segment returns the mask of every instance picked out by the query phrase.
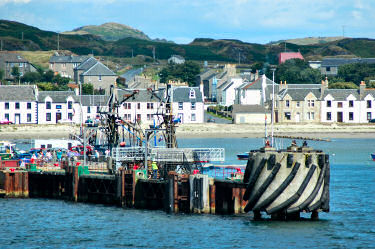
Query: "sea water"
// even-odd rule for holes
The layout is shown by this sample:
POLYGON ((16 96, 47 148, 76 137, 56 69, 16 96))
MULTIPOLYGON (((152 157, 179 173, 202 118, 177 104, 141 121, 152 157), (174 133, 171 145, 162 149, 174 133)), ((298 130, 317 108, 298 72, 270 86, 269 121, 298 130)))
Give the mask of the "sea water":
MULTIPOLYGON (((250 215, 220 215, 170 214, 160 211, 126 209, 110 206, 68 202, 59 200, 37 199, 0 199, 0 248, 133 248, 137 247, 148 248, 162 247, 177 248, 351 248, 375 248, 375 163, 370 159, 370 154, 375 151, 375 139, 333 139, 332 142, 308 142, 314 148, 323 150, 330 155, 331 168, 330 203, 331 212, 321 213, 318 221, 305 220, 284 222, 267 220, 261 221, 252 221, 250 215)), ((237 161, 236 154, 261 147, 263 143, 262 139, 242 138, 212 138, 208 139, 178 139, 179 147, 222 147, 226 149, 226 164, 244 164, 244 161, 237 161)), ((290 141, 284 141, 277 144, 287 146, 290 141)))

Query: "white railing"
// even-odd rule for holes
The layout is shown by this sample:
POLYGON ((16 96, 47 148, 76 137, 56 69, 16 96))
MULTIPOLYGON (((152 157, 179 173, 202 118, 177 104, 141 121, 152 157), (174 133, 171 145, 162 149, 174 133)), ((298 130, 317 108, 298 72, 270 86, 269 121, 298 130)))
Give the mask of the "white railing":
MULTIPOLYGON (((224 148, 149 148, 148 153, 148 159, 159 162, 172 162, 176 163, 189 162, 191 163, 200 162, 225 161, 225 152, 224 148)), ((145 152, 145 147, 118 147, 112 149, 112 155, 115 161, 119 162, 121 161, 125 161, 144 160, 145 152)))

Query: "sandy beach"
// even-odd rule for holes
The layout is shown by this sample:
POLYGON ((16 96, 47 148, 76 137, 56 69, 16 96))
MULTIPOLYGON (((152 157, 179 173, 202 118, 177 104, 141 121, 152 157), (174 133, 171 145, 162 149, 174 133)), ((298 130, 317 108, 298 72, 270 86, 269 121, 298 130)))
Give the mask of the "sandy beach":
MULTIPOLYGON (((274 127, 274 134, 281 136, 290 136, 301 137, 318 138, 322 139, 327 138, 375 138, 375 124, 362 124, 358 125, 340 124, 276 124, 274 127)), ((200 138, 221 137, 225 138, 229 137, 242 138, 250 137, 257 138, 264 137, 265 133, 264 125, 254 124, 226 124, 206 123, 204 124, 182 124, 178 126, 176 134, 178 138, 200 138)), ((0 140, 19 139, 29 139, 68 138, 70 134, 79 132, 79 126, 59 124, 57 125, 6 125, 0 126, 0 140)), ((269 125, 267 130, 270 135, 271 128, 269 125)))

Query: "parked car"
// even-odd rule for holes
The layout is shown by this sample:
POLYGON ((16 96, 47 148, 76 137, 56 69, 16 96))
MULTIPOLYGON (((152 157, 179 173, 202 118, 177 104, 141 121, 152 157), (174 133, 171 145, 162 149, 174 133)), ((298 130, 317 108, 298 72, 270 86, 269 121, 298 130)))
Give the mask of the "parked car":
POLYGON ((375 123, 375 119, 371 119, 370 118, 369 123, 375 123))
POLYGON ((215 123, 215 120, 212 118, 208 118, 207 122, 210 123, 215 123))
POLYGON ((2 120, 0 120, 0 125, 6 125, 13 124, 13 122, 6 119, 2 120))

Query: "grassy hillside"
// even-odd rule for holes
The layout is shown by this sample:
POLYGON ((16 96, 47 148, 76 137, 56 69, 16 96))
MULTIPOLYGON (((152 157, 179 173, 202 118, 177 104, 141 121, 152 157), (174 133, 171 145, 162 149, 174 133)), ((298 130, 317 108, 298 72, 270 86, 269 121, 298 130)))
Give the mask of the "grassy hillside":
POLYGON ((285 42, 298 45, 309 45, 322 44, 330 42, 337 41, 344 39, 345 38, 341 36, 339 37, 313 37, 299 38, 283 40, 275 42, 271 42, 274 44, 284 43, 285 42))
MULTIPOLYGON (((86 55, 92 53, 97 56, 122 57, 131 57, 133 52, 134 57, 139 56, 144 56, 147 60, 152 61, 152 54, 153 48, 155 48, 156 58, 164 60, 168 58, 173 54, 178 54, 183 56, 189 60, 225 62, 238 62, 239 58, 243 64, 251 64, 255 62, 264 62, 273 64, 277 64, 277 58, 279 53, 284 51, 285 47, 285 43, 273 44, 257 44, 225 39, 217 40, 206 38, 195 39, 191 44, 184 45, 131 38, 127 38, 116 41, 104 41, 100 37, 89 34, 79 35, 78 34, 72 35, 60 34, 60 50, 68 50, 80 55, 86 55)), ((57 49, 57 33, 46 31, 20 23, 2 20, 0 20, 0 39, 3 40, 3 50, 22 51, 48 51, 57 49)), ((375 57, 375 39, 357 39, 347 38, 329 42, 310 45, 300 45, 292 43, 286 43, 286 47, 288 51, 301 51, 302 55, 307 59, 320 59, 326 56, 330 56, 351 57, 355 56, 366 57, 375 57)))
POLYGON ((84 26, 73 30, 69 32, 64 32, 64 34, 80 34, 78 35, 86 34, 90 34, 98 36, 107 41, 116 41, 125 38, 129 38, 127 37, 145 40, 152 40, 148 36, 141 31, 133 28, 126 25, 115 23, 106 23, 101 25, 94 25, 84 26))

